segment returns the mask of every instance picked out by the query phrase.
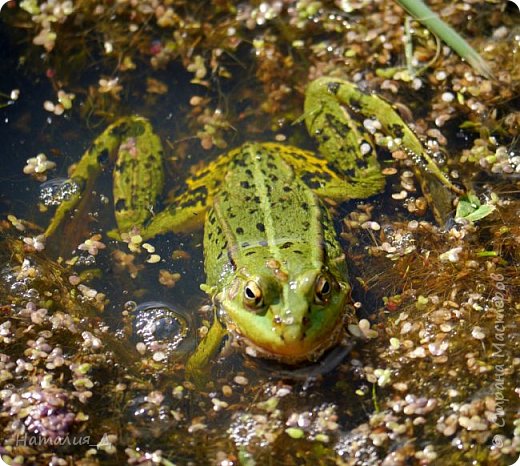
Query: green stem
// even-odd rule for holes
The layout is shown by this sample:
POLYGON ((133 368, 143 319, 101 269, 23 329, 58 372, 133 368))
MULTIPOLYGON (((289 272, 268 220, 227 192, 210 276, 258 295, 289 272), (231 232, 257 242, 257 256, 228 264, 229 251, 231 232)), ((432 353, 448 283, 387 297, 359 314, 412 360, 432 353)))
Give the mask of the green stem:
POLYGON ((458 55, 469 63, 478 73, 487 78, 492 78, 493 75, 488 64, 471 45, 450 26, 446 23, 421 0, 396 0, 409 14, 422 23, 455 51, 458 55))
POLYGON ((405 19, 405 24, 404 28, 405 32, 405 54, 408 73, 410 77, 415 77, 415 70, 413 64, 413 45, 412 40, 411 21, 409 15, 405 19))
POLYGON ((372 399, 375 413, 379 413, 380 411, 380 407, 377 398, 376 384, 374 383, 372 387, 372 399))

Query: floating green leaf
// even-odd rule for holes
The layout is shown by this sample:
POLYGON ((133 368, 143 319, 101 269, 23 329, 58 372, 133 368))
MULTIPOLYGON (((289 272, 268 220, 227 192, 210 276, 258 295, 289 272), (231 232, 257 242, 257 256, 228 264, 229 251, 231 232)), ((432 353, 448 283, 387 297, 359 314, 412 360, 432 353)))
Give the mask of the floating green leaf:
POLYGON ((40 9, 36 0, 23 0, 20 4, 20 8, 26 11, 30 14, 33 15, 37 15, 40 13, 40 9))
POLYGON ((493 212, 497 208, 493 205, 489 204, 481 204, 480 201, 476 195, 472 193, 468 193, 468 194, 461 197, 457 206, 456 214, 456 218, 463 218, 471 222, 477 221, 487 216, 493 212))
POLYGON ((296 439, 300 439, 304 437, 305 432, 302 429, 298 428, 290 427, 286 429, 285 430, 285 431, 291 438, 296 439))

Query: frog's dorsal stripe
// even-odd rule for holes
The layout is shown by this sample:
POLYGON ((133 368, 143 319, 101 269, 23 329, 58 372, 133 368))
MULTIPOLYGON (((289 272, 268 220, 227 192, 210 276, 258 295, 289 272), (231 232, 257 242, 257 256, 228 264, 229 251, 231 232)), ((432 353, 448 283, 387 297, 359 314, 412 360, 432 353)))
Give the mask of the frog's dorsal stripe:
MULTIPOLYGON (((212 205, 217 194, 223 197, 238 196, 238 192, 230 193, 227 187, 232 184, 228 178, 233 175, 242 196, 235 204, 230 205, 231 215, 240 216, 240 221, 245 222, 253 221, 256 200, 260 201, 260 195, 246 183, 256 184, 260 182, 266 189, 264 194, 269 195, 267 186, 272 190, 281 185, 275 179, 285 175, 287 185, 295 186, 307 196, 312 196, 307 187, 312 189, 319 197, 325 197, 337 201, 342 201, 352 198, 364 198, 372 194, 375 188, 381 189, 384 183, 384 179, 377 168, 366 167, 361 178, 338 175, 334 170, 333 162, 325 160, 312 152, 277 143, 248 143, 221 156, 214 160, 187 179, 184 191, 178 195, 176 202, 154 217, 141 235, 146 238, 170 231, 177 232, 187 232, 201 226, 207 208, 212 205), (271 160, 253 160, 256 152, 265 153, 271 160), (253 172, 261 174, 264 170, 263 181, 259 178, 255 181, 253 172)), ((312 202, 306 201, 309 207, 320 201, 313 197, 312 202)), ((287 218, 282 216, 278 219, 280 224, 286 223, 287 218)), ((278 212, 281 210, 271 208, 271 212, 278 212)), ((301 237, 301 231, 294 236, 301 237)), ((246 228, 237 224, 236 228, 246 228)), ((308 248, 311 252, 317 248, 308 248)))
MULTIPOLYGON (((258 144, 245 144, 230 163, 230 168, 213 202, 213 211, 208 214, 205 231, 205 244, 215 250, 206 255, 207 260, 216 262, 215 267, 205 267, 209 271, 214 269, 221 270, 218 264, 250 264, 253 269, 263 267, 270 258, 280 262, 282 272, 291 275, 298 274, 301 270, 321 268, 324 261, 324 235, 322 206, 318 198, 295 174, 293 170, 270 145, 258 144)), ((208 275, 208 284, 212 280, 208 275)))
MULTIPOLYGON (((277 190, 282 189, 279 184, 274 184, 266 168, 270 163, 265 161, 265 157, 273 156, 273 152, 265 151, 255 151, 257 146, 250 145, 250 156, 253 161, 254 170, 253 175, 258 194, 260 198, 260 204, 264 219, 265 229, 269 251, 274 259, 281 261, 282 257, 278 239, 285 234, 285 225, 280 222, 276 222, 274 213, 275 209, 273 201, 277 190)), ((300 211, 304 218, 307 210, 309 220, 308 237, 321 243, 322 237, 319 215, 320 211, 317 196, 309 189, 301 189, 301 182, 294 178, 292 168, 275 160, 277 174, 283 170, 287 172, 287 180, 282 180, 283 183, 293 181, 292 185, 285 185, 292 190, 298 190, 305 199, 300 205, 287 202, 287 206, 300 211)), ((323 262, 323 249, 319 243, 318 247, 310 248, 311 255, 309 258, 315 267, 319 267, 323 262)), ((291 192, 287 191, 288 199, 291 192)), ((277 212, 281 208, 277 206, 277 212)))

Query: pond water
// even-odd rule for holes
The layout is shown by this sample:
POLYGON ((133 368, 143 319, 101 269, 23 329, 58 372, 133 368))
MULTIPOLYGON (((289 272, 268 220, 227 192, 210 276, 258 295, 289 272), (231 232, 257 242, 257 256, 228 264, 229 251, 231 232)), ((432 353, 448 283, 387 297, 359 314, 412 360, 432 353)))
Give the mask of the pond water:
MULTIPOLYGON (((208 1, 204 12, 184 2, 119 2, 10 2, 0 23, 1 77, 0 136, 2 140, 0 202, 2 241, 0 269, 0 456, 9 464, 317 465, 512 464, 520 449, 520 420, 518 412, 518 285, 519 191, 514 138, 518 119, 518 31, 503 9, 488 9, 473 21, 489 28, 490 44, 511 61, 495 82, 478 76, 446 49, 428 74, 412 80, 379 77, 364 68, 364 59, 375 67, 398 68, 404 45, 391 35, 386 47, 358 37, 380 23, 378 35, 391 34, 389 25, 404 23, 404 13, 390 2, 380 2, 363 15, 361 3, 348 8, 341 2, 272 2, 235 5, 208 1), (126 114, 147 116, 164 145, 166 186, 153 210, 162 210, 191 172, 245 141, 283 140, 304 148, 316 149, 300 120, 305 79, 339 69, 350 59, 360 86, 393 94, 407 120, 449 160, 441 164, 461 186, 477 188, 477 201, 494 213, 475 220, 436 226, 404 154, 381 149, 382 168, 388 178, 385 192, 368 200, 328 204, 335 217, 336 231, 347 257, 358 323, 350 323, 344 342, 316 363, 289 366, 251 356, 228 337, 197 375, 186 372, 186 361, 214 320, 211 299, 199 287, 205 281, 202 229, 182 234, 167 233, 145 241, 132 230, 123 242, 109 237, 115 226, 111 166, 104 163, 98 178, 56 233, 45 240, 42 235, 57 207, 45 205, 41 190, 58 198, 74 165, 109 124, 126 114), (42 153, 56 165, 38 177, 23 173, 28 159, 42 153), (36 36, 50 41, 49 30, 58 34, 54 45, 31 44, 36 36), (352 48, 336 50, 348 36, 352 48), (54 21, 41 20, 53 11, 54 21), (439 118, 451 121, 436 127, 439 118), (493 103, 498 111, 486 113, 493 103)), ((434 52, 434 45, 417 32, 416 58, 434 52)))

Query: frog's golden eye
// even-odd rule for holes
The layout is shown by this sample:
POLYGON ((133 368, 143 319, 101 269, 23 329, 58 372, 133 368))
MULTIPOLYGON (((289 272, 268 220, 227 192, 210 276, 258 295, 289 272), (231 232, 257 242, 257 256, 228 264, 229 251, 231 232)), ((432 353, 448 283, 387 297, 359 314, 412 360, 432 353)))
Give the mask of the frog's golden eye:
POLYGON ((244 288, 244 304, 251 308, 259 308, 263 306, 263 296, 262 291, 258 284, 254 281, 251 280, 247 282, 244 288))
POLYGON ((320 275, 316 280, 315 293, 315 302, 318 304, 326 304, 331 294, 332 290, 332 283, 330 278, 324 275, 320 275))

